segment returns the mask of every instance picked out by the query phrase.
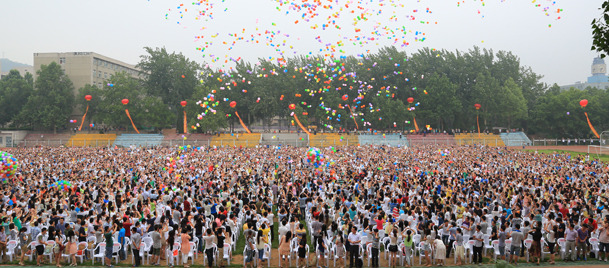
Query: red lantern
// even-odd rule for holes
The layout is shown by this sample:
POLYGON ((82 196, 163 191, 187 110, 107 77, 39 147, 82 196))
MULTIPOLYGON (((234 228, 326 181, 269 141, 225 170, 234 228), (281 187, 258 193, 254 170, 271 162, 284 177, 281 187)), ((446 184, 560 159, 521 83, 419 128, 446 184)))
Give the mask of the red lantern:
POLYGON ((181 101, 181 103, 180 103, 182 107, 184 107, 188 104, 187 103, 186 101, 181 101))
POLYGON ((229 106, 230 104, 230 107, 235 108, 237 104, 235 101, 231 101, 233 102, 230 102, 229 106))
POLYGON ((85 98, 88 102, 89 101, 92 99, 92 96, 90 95, 86 95, 85 98))
POLYGON ((414 102, 414 98, 410 97, 407 99, 408 104, 409 103, 413 103, 414 102))
POLYGON ((583 108, 587 106, 588 102, 588 100, 584 99, 580 101, 580 106, 583 108))
POLYGON ((475 110, 479 110, 481 107, 481 105, 477 103, 473 106, 477 109, 475 110))
POLYGON ((296 107, 296 105, 294 104, 290 104, 289 107, 289 109, 294 110, 296 107))
POLYGON ((346 94, 342 96, 342 100, 345 101, 348 99, 348 94, 347 96, 346 94))
POLYGON ((121 101, 123 105, 127 105, 129 102, 129 100, 128 99, 124 99, 121 101))
POLYGON ((308 112, 303 112, 303 115, 306 115, 304 116, 308 115, 308 112))

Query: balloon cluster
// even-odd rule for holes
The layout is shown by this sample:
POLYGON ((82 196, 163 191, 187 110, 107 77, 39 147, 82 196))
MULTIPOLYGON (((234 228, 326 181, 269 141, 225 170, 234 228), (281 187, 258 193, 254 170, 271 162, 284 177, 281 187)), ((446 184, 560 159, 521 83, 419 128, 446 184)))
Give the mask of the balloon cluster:
POLYGON ((77 120, 69 120, 70 123, 77 123, 77 120))
POLYGON ((50 187, 57 187, 59 189, 63 190, 70 189, 72 186, 71 182, 63 180, 60 180, 55 183, 50 185, 50 187))
POLYGON ((0 179, 4 179, 11 178, 15 174, 18 169, 19 163, 18 165, 18 160, 12 155, 8 153, 4 152, 0 152, 0 179))
POLYGON ((438 151, 441 156, 444 157, 448 156, 450 153, 450 151, 446 149, 444 151, 440 149, 438 151))
POLYGON ((312 164, 316 167, 318 168, 322 166, 323 166, 325 159, 326 158, 318 148, 312 147, 307 152, 307 162, 312 164))

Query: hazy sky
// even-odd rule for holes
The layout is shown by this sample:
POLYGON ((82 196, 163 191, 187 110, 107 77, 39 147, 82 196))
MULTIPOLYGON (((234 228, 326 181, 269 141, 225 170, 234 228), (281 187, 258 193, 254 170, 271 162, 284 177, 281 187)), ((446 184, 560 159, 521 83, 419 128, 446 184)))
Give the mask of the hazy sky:
POLYGON ((468 50, 474 46, 512 52, 521 58, 521 63, 532 67, 533 71, 544 76, 543 81, 547 83, 569 84, 590 77, 590 66, 596 54, 591 51, 591 20, 600 15, 601 0, 488 0, 484 1, 430 0, 369 0, 358 9, 357 1, 323 0, 322 5, 332 5, 332 9, 318 8, 319 16, 307 22, 301 17, 302 13, 289 9, 275 0, 208 0, 215 5, 205 16, 197 16, 197 10, 205 12, 205 5, 193 6, 191 2, 167 0, 39 0, 18 1, 0 0, 0 52, 4 52, 5 57, 21 63, 33 64, 33 52, 96 52, 135 65, 145 46, 166 48, 171 51, 181 52, 193 60, 221 68, 225 58, 241 58, 255 62, 260 58, 279 57, 274 47, 267 45, 265 31, 275 31, 274 44, 286 43, 281 49, 286 55, 317 53, 326 44, 344 40, 345 45, 337 48, 336 55, 355 55, 369 50, 373 53, 378 47, 394 44, 386 36, 359 47, 342 38, 357 36, 374 37, 370 31, 385 32, 382 27, 405 29, 408 33, 395 32, 399 47, 405 40, 410 45, 399 48, 409 53, 423 47, 452 50, 468 50), (351 14, 351 10, 366 11, 376 15, 368 15, 368 20, 351 25, 357 13, 351 14), (332 19, 343 28, 337 30, 332 24, 323 31, 322 26, 331 13, 339 16, 332 19), (251 42, 239 41, 229 50, 234 39, 230 32, 251 42), (211 42, 203 53, 195 48, 205 46, 205 42, 211 42), (252 43, 250 33, 256 35, 259 44, 252 43), (212 62, 209 56, 220 57, 220 61, 212 62), (415 42, 415 38, 425 37, 425 42, 415 42), (314 38, 318 36, 322 39, 321 43, 314 38), (345 54, 338 53, 339 49, 345 50, 345 54), (204 36, 199 41, 194 36, 204 36), (356 34, 355 28, 363 30, 356 34), (556 9, 563 9, 558 15, 556 9), (208 15, 213 11, 212 20, 208 15), (319 27, 311 30, 316 23, 319 27))

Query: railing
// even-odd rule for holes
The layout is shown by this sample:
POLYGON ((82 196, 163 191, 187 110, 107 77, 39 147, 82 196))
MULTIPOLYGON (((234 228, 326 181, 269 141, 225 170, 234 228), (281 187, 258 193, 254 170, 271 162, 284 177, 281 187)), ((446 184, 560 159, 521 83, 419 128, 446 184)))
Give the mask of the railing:
POLYGON ((534 139, 533 141, 533 145, 536 146, 577 146, 598 145, 607 146, 607 144, 601 144, 599 139, 577 139, 577 141, 574 139, 569 139, 571 140, 565 139, 563 143, 563 139, 534 139))
MULTIPOLYGON (((257 145, 267 145, 271 146, 288 145, 295 147, 301 147, 314 146, 318 147, 341 146, 374 145, 408 146, 431 145, 454 145, 458 146, 471 145, 500 146, 578 146, 596 145, 609 146, 606 144, 600 144, 599 139, 578 139, 576 143, 573 138, 571 141, 559 139, 535 139, 531 141, 525 140, 509 140, 505 141, 499 138, 493 139, 433 139, 429 138, 421 139, 408 139, 404 138, 400 140, 392 140, 376 139, 372 140, 364 139, 360 140, 356 139, 343 139, 343 141, 330 139, 309 140, 289 139, 255 140, 223 139, 218 141, 206 140, 184 140, 180 139, 170 140, 146 140, 136 139, 118 141, 126 147, 134 144, 138 147, 150 147, 159 145, 165 147, 182 146, 186 146, 190 145, 195 147, 206 146, 254 147, 257 145)), ((109 140, 94 139, 92 140, 25 140, 13 143, 13 147, 28 147, 41 146, 58 147, 62 146, 73 147, 109 147, 114 145, 115 141, 109 140)))

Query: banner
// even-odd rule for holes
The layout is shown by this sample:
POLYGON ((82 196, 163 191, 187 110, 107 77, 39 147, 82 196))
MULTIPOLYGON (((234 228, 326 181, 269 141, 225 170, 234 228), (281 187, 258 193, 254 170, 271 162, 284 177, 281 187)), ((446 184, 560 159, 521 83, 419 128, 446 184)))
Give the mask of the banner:
POLYGON ((249 133, 247 134, 251 134, 250 130, 249 130, 243 122, 239 115, 237 111, 235 111, 235 113, 238 118, 240 122, 240 123, 244 129, 249 133))
POLYGON ((415 129, 418 133, 419 129, 418 126, 416 122, 416 118, 413 117, 413 121, 415 126, 415 129))
POLYGON ((477 115, 477 123, 478 129, 479 139, 480 137, 480 133, 479 120, 477 115))
POLYGON ((87 106, 85 114, 83 116, 80 127, 79 127, 78 131, 81 131, 85 118, 89 108, 89 106, 87 106))
POLYGON ((184 134, 187 134, 187 120, 186 111, 184 111, 184 134))
POLYGON ((131 122, 133 127, 138 134, 140 134, 139 130, 137 129, 133 122, 132 118, 131 118, 129 113, 127 108, 126 111, 125 109, 127 115, 129 118, 131 122))
POLYGON ((588 117, 587 112, 585 112, 585 113, 587 120, 588 123, 590 128, 595 135, 596 137, 600 139, 600 136, 599 135, 592 125, 588 117))
POLYGON ((307 135, 311 135, 309 131, 308 133, 308 131, 301 123, 298 119, 296 113, 294 113, 294 117, 297 123, 301 128, 307 135))
POLYGON ((352 110, 350 106, 351 105, 347 105, 348 108, 349 106, 349 109, 353 118, 354 122, 356 125, 356 129, 357 129, 359 128, 356 120, 352 110))

